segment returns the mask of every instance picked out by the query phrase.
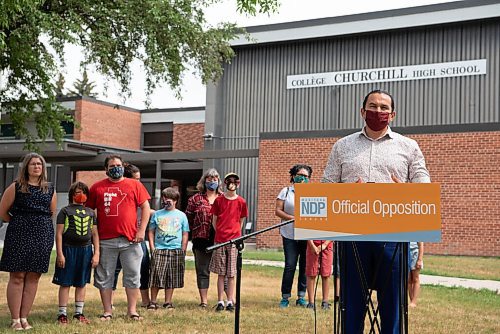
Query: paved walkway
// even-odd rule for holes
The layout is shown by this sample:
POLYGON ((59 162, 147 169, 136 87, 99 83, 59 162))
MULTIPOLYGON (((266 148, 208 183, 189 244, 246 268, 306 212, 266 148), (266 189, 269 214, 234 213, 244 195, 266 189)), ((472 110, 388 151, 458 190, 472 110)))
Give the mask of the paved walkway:
MULTIPOLYGON (((463 278, 426 275, 420 274, 420 280, 422 285, 437 285, 449 287, 461 287, 475 289, 485 289, 493 291, 500 295, 500 281, 488 280, 467 279, 463 278)), ((278 261, 256 260, 249 260, 243 258, 243 264, 258 265, 263 266, 284 267, 284 262, 278 261)), ((190 261, 194 261, 194 256, 187 256, 186 260, 190 261)))

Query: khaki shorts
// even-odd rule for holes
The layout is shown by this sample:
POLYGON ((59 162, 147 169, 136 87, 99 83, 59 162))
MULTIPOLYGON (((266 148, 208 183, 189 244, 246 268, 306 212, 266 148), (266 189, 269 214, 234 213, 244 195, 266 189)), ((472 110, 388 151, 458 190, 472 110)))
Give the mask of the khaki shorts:
POLYGON ((119 258, 123 269, 123 286, 126 288, 140 288, 140 270, 143 253, 140 243, 135 243, 129 242, 127 238, 123 237, 118 238, 100 240, 100 256, 99 263, 94 272, 94 286, 99 289, 112 289, 113 285, 117 261, 119 258))

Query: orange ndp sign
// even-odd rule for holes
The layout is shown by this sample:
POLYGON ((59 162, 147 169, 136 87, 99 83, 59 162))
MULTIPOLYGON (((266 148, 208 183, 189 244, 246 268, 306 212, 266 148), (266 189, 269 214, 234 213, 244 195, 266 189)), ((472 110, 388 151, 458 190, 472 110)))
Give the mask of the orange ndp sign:
POLYGON ((397 241, 401 242, 412 241, 441 241, 440 185, 435 183, 321 183, 317 184, 295 184, 295 239, 327 239, 357 241, 397 241))

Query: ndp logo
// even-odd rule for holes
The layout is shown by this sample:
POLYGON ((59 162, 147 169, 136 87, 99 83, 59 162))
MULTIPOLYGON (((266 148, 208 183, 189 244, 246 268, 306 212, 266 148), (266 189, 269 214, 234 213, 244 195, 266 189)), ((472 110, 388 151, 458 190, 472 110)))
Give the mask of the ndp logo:
POLYGON ((327 197, 300 197, 300 217, 327 217, 327 197))

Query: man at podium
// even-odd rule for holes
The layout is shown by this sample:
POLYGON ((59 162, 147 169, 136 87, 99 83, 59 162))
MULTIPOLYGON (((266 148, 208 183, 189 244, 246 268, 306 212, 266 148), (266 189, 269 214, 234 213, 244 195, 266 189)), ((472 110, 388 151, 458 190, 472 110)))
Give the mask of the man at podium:
MULTIPOLYGON (((390 183, 398 182, 429 183, 430 178, 422 152, 415 141, 392 131, 389 125, 396 115, 392 96, 387 92, 380 90, 373 90, 365 97, 360 111, 365 124, 362 130, 340 139, 334 144, 322 177, 323 183, 353 183, 357 182, 390 183)), ((401 263, 399 254, 393 257, 396 250, 401 251, 394 242, 345 242, 344 258, 340 260, 345 262, 345 271, 340 273, 343 282, 348 282, 341 290, 341 298, 345 304, 344 334, 363 333, 366 312, 365 293, 360 276, 359 269, 356 265, 354 249, 358 252, 362 270, 369 288, 376 290, 380 313, 381 333, 394 334, 399 333, 399 324, 400 320, 399 303, 401 297, 399 288, 402 283, 399 274, 401 263)))

